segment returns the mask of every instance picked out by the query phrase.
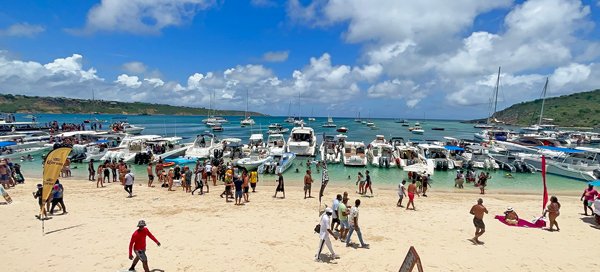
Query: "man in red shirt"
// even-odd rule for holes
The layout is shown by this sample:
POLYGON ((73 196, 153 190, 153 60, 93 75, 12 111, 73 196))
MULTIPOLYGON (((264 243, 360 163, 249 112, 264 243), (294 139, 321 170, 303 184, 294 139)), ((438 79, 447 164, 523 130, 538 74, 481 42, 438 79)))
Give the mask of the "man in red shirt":
POLYGON ((147 257, 145 253, 146 247, 146 237, 150 237, 158 246, 161 246, 160 242, 155 238, 145 226, 147 225, 143 219, 138 222, 138 228, 132 235, 129 246, 129 259, 134 261, 128 271, 134 271, 137 263, 140 259, 142 261, 145 272, 149 272, 150 271, 148 266, 147 257), (136 255, 135 260, 132 254, 132 248, 136 255))

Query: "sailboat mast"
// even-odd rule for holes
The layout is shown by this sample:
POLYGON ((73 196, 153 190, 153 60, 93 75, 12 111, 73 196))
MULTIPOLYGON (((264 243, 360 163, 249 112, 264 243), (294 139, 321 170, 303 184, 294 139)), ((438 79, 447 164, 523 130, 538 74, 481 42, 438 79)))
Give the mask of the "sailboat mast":
POLYGON ((249 99, 248 90, 246 90, 247 95, 246 104, 245 118, 248 118, 247 114, 248 110, 248 101, 249 99))
POLYGON ((540 113, 538 125, 541 125, 542 123, 545 102, 547 89, 548 83, 548 76, 547 78, 543 89, 542 98, 542 102, 541 111, 540 113))
POLYGON ((492 116, 491 114, 491 119, 493 119, 496 113, 497 109, 497 104, 499 88, 499 84, 501 69, 501 68, 499 65, 497 79, 495 88, 494 93, 494 110, 492 116))

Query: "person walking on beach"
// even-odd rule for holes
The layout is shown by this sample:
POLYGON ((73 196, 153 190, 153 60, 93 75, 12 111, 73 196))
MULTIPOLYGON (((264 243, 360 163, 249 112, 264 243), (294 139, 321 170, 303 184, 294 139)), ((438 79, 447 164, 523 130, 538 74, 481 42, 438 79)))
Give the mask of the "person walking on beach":
POLYGON ((359 213, 359 207, 361 203, 360 199, 356 199, 355 202, 355 206, 354 206, 350 209, 350 213, 348 215, 348 221, 350 225, 350 229, 345 241, 347 247, 350 246, 350 242, 353 232, 355 232, 356 231, 358 238, 362 248, 367 248, 370 246, 364 242, 362 237, 362 233, 358 223, 359 213))
POLYGON ((364 194, 364 187, 365 181, 362 173, 360 172, 358 172, 357 178, 356 185, 358 185, 358 194, 364 194))
POLYGON ((474 215, 473 222, 473 223, 475 227, 475 234, 474 238, 471 239, 471 241, 477 244, 482 244, 478 239, 479 237, 485 233, 485 225, 483 221, 484 214, 488 214, 488 211, 484 205, 483 207, 483 201, 480 197, 476 204, 471 208, 470 213, 470 214, 474 215))
POLYGON ((406 180, 402 180, 398 187, 398 193, 399 199, 397 203, 397 207, 403 207, 402 204, 403 199, 406 195, 406 187, 405 189, 406 180))
POLYGON ((320 256, 324 246, 326 245, 329 250, 331 254, 331 259, 338 259, 340 256, 336 255, 333 249, 332 244, 330 239, 330 235, 334 237, 334 239, 338 239, 334 234, 329 228, 330 222, 330 217, 332 216, 333 212, 331 208, 326 208, 325 211, 321 217, 320 221, 320 225, 319 238, 320 236, 319 246, 314 260, 318 262, 322 260, 320 256))
POLYGON ((99 188, 99 186, 104 187, 103 183, 104 177, 103 179, 104 167, 106 167, 102 164, 99 164, 98 169, 97 184, 97 188, 99 188))
POLYGON ((43 212, 41 216, 43 217, 40 217, 40 215, 36 215, 37 218, 41 220, 47 219, 48 217, 46 209, 44 209, 42 210, 44 204, 42 199, 43 185, 41 184, 37 184, 37 191, 32 193, 35 199, 38 199, 38 203, 41 211, 43 212))
POLYGON ((170 167, 167 175, 168 187, 168 191, 175 191, 172 188, 173 185, 174 173, 173 167, 170 167))
POLYGON ((145 272, 149 272, 150 271, 146 254, 146 237, 148 237, 156 243, 160 248, 161 244, 152 234, 146 227, 146 224, 144 220, 140 220, 137 225, 138 229, 132 234, 129 245, 129 259, 134 261, 128 271, 135 271, 135 267, 139 261, 141 261, 145 272), (136 254, 135 259, 132 253, 136 254))
POLYGON ((185 192, 187 193, 191 192, 191 185, 193 173, 192 172, 188 166, 185 166, 183 169, 183 176, 185 180, 185 192))
POLYGON ((164 183, 163 178, 162 172, 164 168, 162 161, 162 159, 158 161, 155 167, 155 173, 159 183, 164 183))
POLYGON ((64 188, 62 184, 61 185, 59 180, 56 180, 55 184, 51 193, 52 197, 52 204, 50 210, 50 214, 53 215, 54 213, 54 209, 58 203, 59 205, 60 203, 60 208, 63 210, 62 214, 67 214, 66 207, 63 200, 64 192, 64 188))
POLYGON ((371 196, 373 196, 372 185, 371 176, 370 178, 370 173, 367 169, 366 172, 366 179, 365 183, 364 192, 362 193, 366 194, 366 190, 369 189, 371 196))
POLYGON ((233 182, 235 187, 235 205, 245 205, 242 203, 243 195, 243 181, 239 176, 235 175, 234 178, 233 182))
POLYGON ((594 199, 598 193, 594 188, 594 186, 590 184, 587 189, 585 189, 582 195, 580 200, 582 200, 583 201, 584 211, 585 216, 588 216, 587 210, 589 209, 591 213, 591 215, 594 215, 594 212, 592 208, 592 204, 594 201, 594 199))
POLYGON ((199 165, 196 165, 194 173, 194 175, 195 189, 191 191, 191 194, 194 195, 194 192, 199 189, 200 189, 200 191, 199 195, 203 195, 204 177, 203 179, 204 171, 204 167, 199 165))
POLYGON ((342 200, 342 195, 340 194, 339 193, 333 201, 332 208, 333 212, 332 216, 331 229, 332 231, 338 229, 336 227, 339 227, 340 223, 340 220, 338 215, 338 211, 339 205, 342 200))
POLYGON ((154 180, 153 163, 151 162, 149 162, 147 167, 148 181, 148 187, 154 187, 152 184, 154 180))
POLYGON ((241 178, 243 182, 242 188, 243 192, 244 202, 249 202, 249 177, 248 172, 245 168, 242 173, 242 177, 241 178))
POLYGON ((558 201, 557 197, 553 195, 550 199, 550 203, 547 207, 546 211, 544 213, 544 218, 548 213, 549 224, 550 222, 549 228, 546 230, 550 231, 554 231, 553 226, 556 226, 556 231, 560 231, 560 229, 556 220, 556 218, 560 215, 560 211, 561 205, 558 201))
POLYGON ((347 205, 348 199, 347 197, 343 197, 341 202, 338 205, 338 215, 341 228, 339 232, 340 234, 340 240, 345 241, 346 236, 348 233, 350 226, 349 227, 348 216, 348 209, 346 205, 347 205))
POLYGON ((426 192, 429 186, 430 188, 431 186, 429 181, 430 177, 430 176, 423 173, 422 177, 421 178, 423 188, 422 189, 423 194, 421 194, 425 197, 427 197, 426 192))
POLYGON ((312 198, 311 193, 311 186, 314 181, 311 176, 311 170, 309 169, 310 170, 306 170, 306 173, 304 177, 304 199, 306 199, 307 197, 307 191, 308 193, 308 198, 310 198, 312 198))
POLYGON ((285 198, 284 181, 281 171, 277 173, 278 177, 278 181, 277 179, 278 184, 274 195, 273 198, 276 198, 278 192, 282 192, 283 193, 283 197, 281 198, 285 198))
POLYGON ((251 171, 250 174, 250 185, 252 189, 253 194, 254 193, 256 188, 257 183, 259 178, 258 179, 258 175, 257 171, 251 171))
POLYGON ((104 162, 103 173, 103 178, 105 182, 110 183, 111 179, 110 178, 111 166, 111 162, 110 161, 106 161, 104 162))
POLYGON ((408 187, 407 192, 409 200, 407 205, 406 210, 410 209, 411 203, 412 205, 412 210, 413 210, 417 209, 415 207, 414 200, 415 194, 419 196, 420 196, 417 190, 416 180, 413 179, 411 183, 408 187))
POLYGON ((95 179, 95 173, 94 160, 92 159, 91 158, 88 164, 88 180, 90 181, 94 181, 95 179))
POLYGON ((129 193, 128 199, 129 198, 133 197, 133 193, 132 190, 134 182, 134 176, 128 168, 126 171, 127 172, 124 177, 124 187, 125 191, 129 193))

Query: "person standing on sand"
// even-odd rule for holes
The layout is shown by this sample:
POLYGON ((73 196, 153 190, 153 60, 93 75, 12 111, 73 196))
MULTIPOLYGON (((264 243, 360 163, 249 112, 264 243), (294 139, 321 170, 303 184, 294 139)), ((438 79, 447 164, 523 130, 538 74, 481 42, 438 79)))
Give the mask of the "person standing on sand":
POLYGON ((478 239, 479 237, 485 233, 485 225, 483 221, 484 214, 488 214, 488 211, 484 205, 483 207, 483 199, 479 198, 476 205, 472 206, 471 211, 470 209, 470 214, 474 215, 473 222, 474 225, 476 229, 474 238, 470 239, 473 240, 471 241, 477 244, 481 244, 481 243, 478 239))
POLYGON ((159 183, 164 183, 163 178, 162 172, 164 168, 162 161, 162 160, 163 159, 159 160, 155 167, 155 173, 159 183))
MULTIPOLYGON (((211 181, 212 175, 212 166, 210 162, 210 161, 206 164, 205 169, 205 171, 207 175, 208 181, 211 181)), ((216 186, 216 181, 213 180, 213 186, 216 186)))
POLYGON ((168 191, 175 191, 172 188, 173 185, 174 173, 173 167, 170 167, 167 175, 168 185, 168 191))
MULTIPOLYGON (((117 170, 119 165, 118 166, 117 161, 118 160, 114 159, 111 164, 111 169, 113 182, 117 182, 118 178, 117 174, 117 170)), ((109 181, 110 183, 110 180, 109 181)))
POLYGON ((99 164, 98 168, 97 183, 97 188, 99 188, 99 186, 104 187, 103 182, 104 165, 103 164, 99 164))
POLYGON ((137 225, 138 229, 132 234, 129 245, 129 259, 134 261, 128 271, 135 271, 135 267, 139 261, 141 261, 145 272, 149 272, 148 260, 145 252, 146 250, 146 237, 148 237, 156 243, 160 248, 161 244, 152 234, 146 227, 146 224, 144 220, 140 220, 137 225), (135 259, 133 256, 132 250, 136 255, 135 259))
POLYGON ((185 166, 184 169, 183 175, 185 179, 185 183, 186 189, 185 188, 186 193, 187 193, 191 192, 191 186, 192 178, 193 174, 189 167, 190 166, 185 166))
POLYGON ((307 197, 307 191, 308 193, 308 198, 310 198, 311 198, 311 186, 314 181, 311 176, 311 170, 309 169, 310 170, 306 170, 306 173, 304 177, 304 199, 306 199, 307 197))
POLYGON ((124 187, 125 191, 129 193, 128 199, 129 198, 133 197, 133 193, 132 190, 134 182, 134 176, 128 168, 126 171, 128 171, 127 172, 124 177, 124 187))
POLYGON ((429 186, 430 188, 431 186, 429 180, 430 180, 430 176, 423 173, 422 177, 421 175, 422 184, 423 188, 422 187, 423 192, 423 196, 426 197, 427 197, 426 192, 429 186))
POLYGON ((358 185, 358 194, 362 194, 361 195, 365 193, 364 191, 364 187, 365 181, 363 176, 361 172, 358 172, 357 178, 356 185, 358 185))
POLYGON ((94 181, 95 179, 95 173, 94 160, 92 159, 91 158, 88 164, 88 180, 90 181, 94 181))
POLYGON ((278 177, 278 181, 277 179, 278 184, 274 195, 273 198, 276 198, 278 192, 282 192, 283 193, 283 197, 281 198, 285 198, 284 181, 283 177, 281 172, 277 173, 278 177))
POLYGON ((590 184, 587 189, 585 189, 580 199, 581 200, 583 201, 584 211, 585 216, 588 216, 587 210, 589 209, 591 213, 591 215, 594 215, 594 212, 592 208, 592 204, 594 201, 594 199, 598 193, 594 188, 594 186, 590 184))
POLYGON ((348 209, 346 205, 347 205, 348 199, 347 197, 343 197, 341 202, 339 203, 338 208, 338 215, 341 227, 340 232, 339 230, 340 235, 340 239, 345 242, 346 236, 350 228, 348 220, 348 209))
POLYGON ((195 189, 191 191, 191 194, 194 195, 194 192, 199 189, 200 189, 200 191, 199 195, 203 195, 204 177, 204 167, 197 164, 195 168, 194 175, 195 189))
POLYGON ((243 182, 242 188, 243 192, 244 202, 249 202, 249 177, 248 172, 245 168, 242 173, 242 177, 241 178, 243 182))
POLYGON ((239 176, 235 175, 234 178, 233 182, 235 187, 235 205, 245 205, 242 203, 243 195, 243 181, 239 176))
POLYGON ((560 210, 561 206, 556 196, 552 196, 550 199, 550 203, 547 207, 546 212, 545 210, 544 215, 545 217, 547 212, 548 216, 549 222, 550 223, 549 228, 546 230, 550 231, 554 231, 553 227, 555 224, 556 228, 556 231, 560 231, 560 229, 556 220, 556 219, 560 214, 560 210))
POLYGON ((124 184, 125 186, 125 176, 128 172, 127 171, 127 166, 122 159, 119 163, 118 167, 119 173, 119 180, 123 186, 124 184))
POLYGON ((50 210, 50 214, 53 215, 54 213, 54 208, 55 208, 58 203, 64 212, 61 213, 65 214, 67 213, 66 208, 66 207, 63 200, 64 192, 64 188, 62 184, 60 184, 59 180, 56 180, 55 184, 51 193, 52 197, 52 201, 51 202, 52 204, 50 210))
POLYGON ((417 191, 416 180, 413 179, 411 183, 412 184, 409 184, 407 191, 409 200, 407 205, 406 210, 408 210, 412 203, 412 210, 415 210, 414 199, 415 194, 418 194, 416 195, 420 196, 418 192, 417 191))
POLYGON ((250 183, 252 190, 253 194, 255 192, 256 186, 259 179, 257 171, 251 171, 250 174, 250 183))
POLYGON ((364 192, 362 193, 366 194, 366 190, 369 189, 371 196, 373 196, 372 185, 371 176, 370 178, 370 173, 367 169, 366 172, 366 180, 364 190, 364 192))
POLYGON ((147 167, 148 181, 148 187, 154 187, 152 184, 154 180, 153 167, 153 163, 151 162, 149 162, 147 167))
POLYGON ((110 183, 111 179, 110 178, 111 166, 111 162, 110 161, 106 161, 104 162, 103 173, 103 178, 105 182, 110 183))
MULTIPOLYGON (((397 203, 397 207, 403 207, 402 204, 403 199, 406 195, 406 187, 405 189, 406 180, 402 180, 398 187, 398 193, 399 199, 397 203)), ((413 205, 414 207, 414 204, 413 205)))
POLYGON ((334 234, 329 228, 330 222, 330 217, 332 216, 333 212, 331 208, 326 208, 325 211, 321 217, 320 222, 320 228, 319 235, 320 239, 318 248, 317 253, 315 256, 315 261, 319 262, 321 260, 320 256, 325 244, 329 250, 331 254, 331 259, 338 259, 340 256, 336 255, 331 244, 330 235, 334 237, 334 239, 338 239, 334 234))
POLYGON ((340 223, 340 220, 338 215, 338 211, 339 205, 342 200, 342 195, 340 194, 339 193, 333 201, 332 208, 333 212, 332 217, 331 230, 333 231, 334 229, 337 230, 336 226, 336 222, 338 227, 339 227, 340 223))
POLYGON ((359 211, 359 207, 361 203, 360 199, 356 199, 355 202, 355 206, 352 207, 348 216, 348 221, 350 224, 350 229, 345 241, 347 247, 350 246, 350 240, 352 235, 355 230, 362 248, 367 248, 370 246, 367 244, 363 242, 361 229, 358 224, 359 211))

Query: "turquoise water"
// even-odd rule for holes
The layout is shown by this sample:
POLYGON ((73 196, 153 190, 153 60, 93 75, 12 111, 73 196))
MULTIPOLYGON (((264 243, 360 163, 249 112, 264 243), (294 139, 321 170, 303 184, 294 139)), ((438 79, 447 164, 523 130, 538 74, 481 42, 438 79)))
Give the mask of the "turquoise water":
MULTIPOLYGON (((468 139, 473 139, 473 135, 477 130, 473 128, 472 124, 463 124, 457 121, 433 120, 409 120, 412 126, 416 121, 420 122, 425 131, 424 135, 414 135, 405 127, 391 119, 371 119, 380 130, 372 130, 365 125, 355 122, 353 118, 333 118, 338 127, 344 126, 349 129, 347 135, 349 141, 364 141, 366 145, 373 140, 376 134, 383 134, 388 138, 392 136, 402 137, 406 140, 414 139, 425 140, 443 140, 443 136, 468 139), (434 127, 444 127, 444 131, 430 130, 434 127)), ((155 134, 167 136, 178 136, 189 142, 193 141, 197 134, 206 131, 206 127, 201 123, 203 116, 164 116, 160 115, 144 116, 127 116, 128 121, 133 124, 145 127, 143 134, 155 134)), ((375 184, 386 184, 395 185, 406 176, 406 172, 396 168, 390 169, 345 167, 341 165, 329 165, 330 182, 342 184, 353 184, 359 171, 369 170, 375 184)), ((489 182, 489 189, 496 189, 504 191, 523 191, 532 192, 541 190, 541 177, 539 173, 527 174, 513 173, 514 179, 505 178, 506 172, 502 171, 491 172, 493 178, 489 182)), ((216 134, 219 138, 233 137, 240 138, 245 142, 252 133, 262 133, 266 136, 269 123, 280 123, 291 128, 291 125, 284 123, 285 117, 253 117, 257 124, 253 127, 241 128, 239 124, 243 117, 226 117, 230 122, 224 125, 224 131, 216 134)), ((94 115, 93 117, 88 114, 40 114, 36 116, 38 122, 43 123, 56 120, 60 123, 80 123, 84 120, 95 118, 110 122, 113 117, 122 117, 122 115, 94 115)), ((580 190, 585 186, 585 182, 548 175, 547 182, 549 190, 580 190)), ((435 171, 432 184, 433 188, 453 189, 455 171, 435 171)), ((287 181, 299 182, 304 177, 306 158, 299 157, 295 160, 294 164, 284 175, 287 181), (296 167, 300 172, 295 172, 296 167)), ((325 123, 327 118, 316 118, 316 121, 308 125, 315 129, 320 142, 322 134, 337 135, 336 128, 322 128, 321 124, 325 123)), ((25 175, 41 177, 41 163, 38 156, 34 162, 22 162, 25 175)), ((73 174, 78 177, 87 177, 87 164, 74 164, 73 174)), ((134 166, 134 171, 140 178, 146 175, 144 166, 134 166)), ((25 121, 24 114, 17 114, 17 120, 25 121)), ((313 178, 320 179, 320 174, 315 172, 313 167, 313 178)), ((268 180, 274 180, 275 176, 264 176, 268 180)))

